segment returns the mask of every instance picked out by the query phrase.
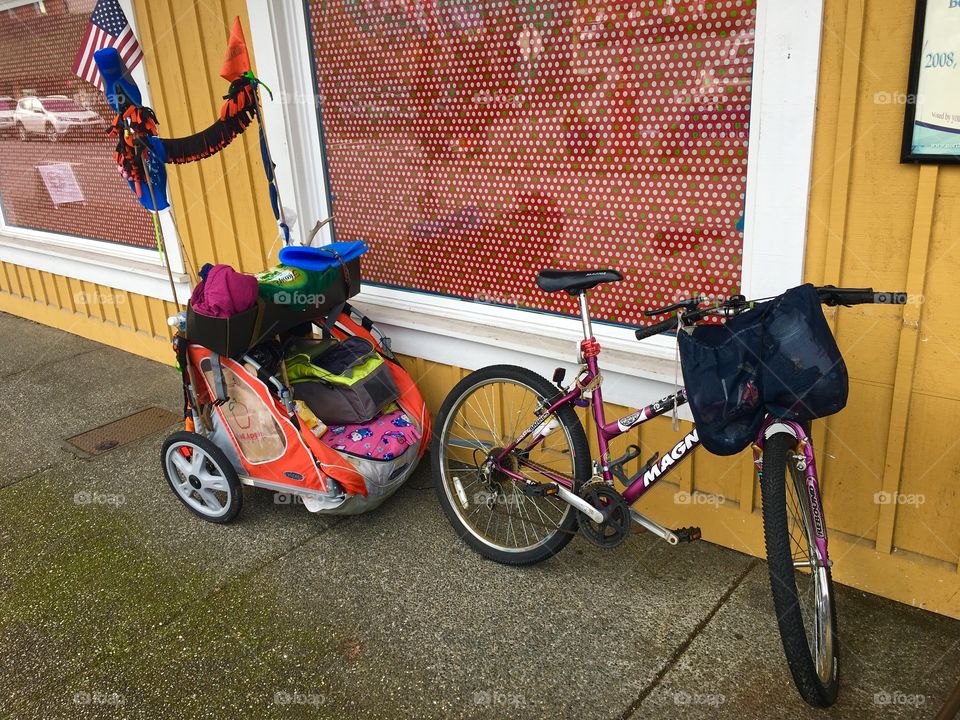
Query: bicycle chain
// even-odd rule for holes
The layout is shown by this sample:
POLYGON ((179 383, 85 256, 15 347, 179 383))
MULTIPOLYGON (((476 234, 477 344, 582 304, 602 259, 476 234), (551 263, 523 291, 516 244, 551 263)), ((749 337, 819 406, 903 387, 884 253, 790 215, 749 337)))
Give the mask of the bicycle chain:
MULTIPOLYGON (((579 528, 573 531, 565 529, 555 525, 549 525, 540 521, 529 518, 522 518, 524 522, 540 527, 545 529, 572 535, 576 535, 580 532, 579 528)), ((594 476, 591 480, 581 486, 580 496, 591 486, 595 484, 600 484, 607 485, 604 480, 598 476, 594 476)), ((520 517, 519 512, 514 514, 497 507, 488 505, 487 507, 488 511, 501 515, 511 517, 520 517)), ((579 511, 571 506, 572 511, 579 514, 579 511)))

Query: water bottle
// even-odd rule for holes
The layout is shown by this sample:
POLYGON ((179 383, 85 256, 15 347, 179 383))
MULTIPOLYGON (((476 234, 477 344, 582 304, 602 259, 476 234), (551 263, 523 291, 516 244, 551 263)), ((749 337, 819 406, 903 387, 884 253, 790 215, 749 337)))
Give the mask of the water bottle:
POLYGON ((177 332, 182 334, 185 333, 186 327, 186 313, 182 311, 177 314, 178 315, 168 317, 167 321, 169 326, 176 328, 177 332))

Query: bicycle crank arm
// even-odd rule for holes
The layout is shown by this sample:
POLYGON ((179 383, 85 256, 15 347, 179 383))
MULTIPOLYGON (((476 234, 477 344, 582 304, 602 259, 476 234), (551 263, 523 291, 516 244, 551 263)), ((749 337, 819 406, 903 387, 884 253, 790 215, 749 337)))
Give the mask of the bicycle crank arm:
POLYGON ((605 519, 602 513, 577 495, 566 488, 558 485, 557 496, 575 508, 589 517, 590 519, 599 524, 603 523, 605 519))
POLYGON ((650 532, 666 541, 671 545, 677 545, 680 539, 676 533, 641 514, 635 510, 631 509, 631 516, 633 520, 650 532))

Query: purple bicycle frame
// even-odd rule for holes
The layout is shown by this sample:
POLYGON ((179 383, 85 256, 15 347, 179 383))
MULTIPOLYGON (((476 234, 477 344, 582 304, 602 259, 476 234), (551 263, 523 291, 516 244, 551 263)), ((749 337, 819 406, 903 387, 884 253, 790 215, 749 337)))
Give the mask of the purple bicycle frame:
MULTIPOLYGON (((787 432, 797 438, 804 455, 804 475, 815 532, 815 542, 823 563, 828 564, 826 527, 818 481, 812 440, 803 424, 767 416, 753 445, 754 461, 758 475, 762 479, 762 456, 764 443, 771 429, 787 432)), ((590 403, 596 425, 602 475, 605 481, 612 482, 609 453, 609 442, 633 428, 688 402, 684 388, 611 423, 606 422, 601 390, 598 386, 592 392, 590 403)), ((695 427, 664 455, 631 481, 621 493, 628 505, 632 505, 651 487, 668 474, 701 444, 695 427)), ((587 356, 585 360, 587 372, 576 386, 551 404, 517 439, 498 454, 496 460, 499 471, 519 482, 529 482, 524 476, 501 465, 504 459, 544 424, 544 419, 561 407, 580 401, 584 393, 580 386, 588 386, 599 374, 597 356, 587 356)), ((517 456, 518 465, 529 467, 570 491, 575 487, 573 479, 537 464, 522 456, 517 456)), ((540 432, 524 450, 530 451, 545 438, 546 434, 540 432)))

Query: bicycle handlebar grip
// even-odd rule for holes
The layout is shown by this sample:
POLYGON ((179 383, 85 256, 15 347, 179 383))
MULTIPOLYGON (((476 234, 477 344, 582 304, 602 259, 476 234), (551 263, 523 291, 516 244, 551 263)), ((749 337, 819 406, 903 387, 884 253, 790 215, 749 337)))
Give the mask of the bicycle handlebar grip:
POLYGON ((872 304, 874 301, 874 292, 872 288, 842 288, 830 285, 817 288, 821 303, 830 306, 850 306, 858 304, 872 304))
POLYGON ((870 304, 874 303, 874 293, 870 290, 857 290, 839 294, 839 303, 845 305, 870 304))
POLYGON ((677 324, 677 319, 673 317, 668 319, 647 327, 637 329, 635 333, 637 340, 642 340, 675 328, 677 324))
POLYGON ((902 305, 907 303, 908 295, 904 292, 876 292, 871 288, 839 288, 831 286, 817 288, 822 303, 831 306, 841 305, 846 306, 861 304, 889 304, 902 305))
POLYGON ((873 302, 879 304, 884 304, 905 305, 908 301, 908 294, 905 292, 878 292, 880 293, 875 293, 873 302))

